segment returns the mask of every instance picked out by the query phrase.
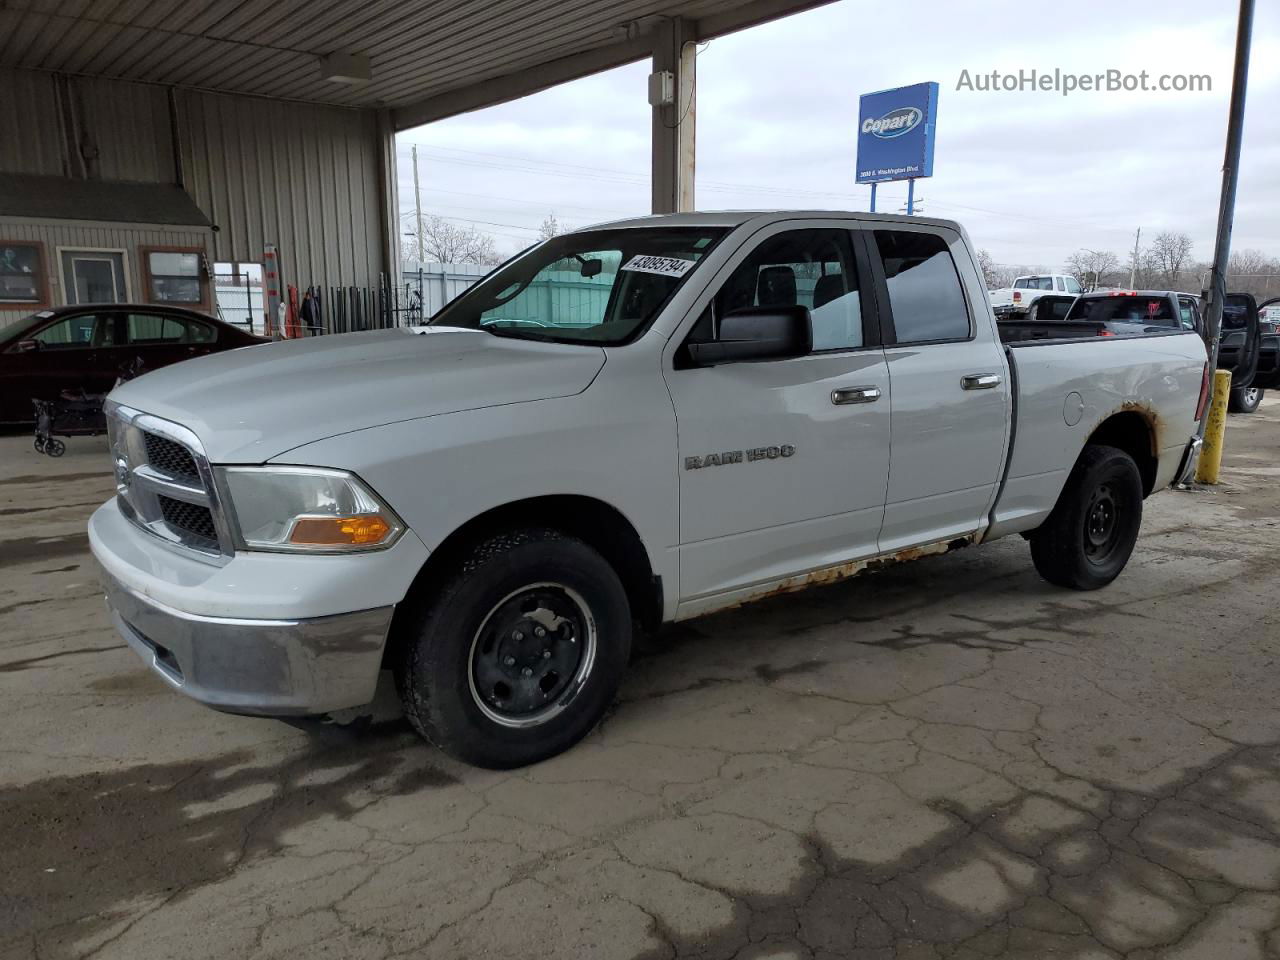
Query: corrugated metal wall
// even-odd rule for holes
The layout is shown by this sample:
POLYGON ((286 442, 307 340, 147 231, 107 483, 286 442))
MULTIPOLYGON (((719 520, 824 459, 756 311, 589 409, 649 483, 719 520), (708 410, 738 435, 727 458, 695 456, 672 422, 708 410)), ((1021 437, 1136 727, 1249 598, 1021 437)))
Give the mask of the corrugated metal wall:
POLYGON ((170 127, 167 89, 159 86, 97 80, 68 80, 78 115, 90 142, 97 148, 96 173, 99 179, 170 183, 175 182, 173 143, 170 127))
POLYGON ((260 261, 264 242, 277 242, 286 281, 304 288, 310 284, 376 286, 382 269, 378 144, 374 113, 188 91, 178 91, 178 114, 186 186, 195 201, 220 229, 215 236, 216 259, 223 261, 260 261))
MULTIPOLYGON (((125 253, 127 282, 131 299, 143 299, 143 279, 139 253, 139 246, 167 246, 208 247, 210 231, 193 228, 164 228, 125 224, 82 222, 46 222, 24 219, 0 217, 0 240, 19 241, 37 241, 43 243, 45 263, 52 304, 59 305, 67 303, 61 288, 60 265, 60 249, 88 249, 121 250, 125 253)), ((0 307, 0 324, 32 314, 33 308, 26 306, 0 307)))
MULTIPOLYGON (((175 96, 179 150, 186 190, 217 228, 210 257, 219 261, 261 262, 264 242, 278 243, 286 282, 300 286, 377 286, 384 266, 378 126, 375 112, 181 90, 175 96)), ((36 71, 0 70, 0 172, 64 176, 86 163, 90 174, 100 179, 174 183, 177 176, 168 87, 118 81, 59 76, 36 71), (91 156, 82 159, 78 146, 68 147, 65 127, 67 109, 72 111, 91 156)))
POLYGON ((60 128, 60 112, 55 91, 53 75, 31 71, 0 70, 0 88, 5 91, 0 97, 0 152, 0 173, 14 173, 64 176, 63 137, 60 128))

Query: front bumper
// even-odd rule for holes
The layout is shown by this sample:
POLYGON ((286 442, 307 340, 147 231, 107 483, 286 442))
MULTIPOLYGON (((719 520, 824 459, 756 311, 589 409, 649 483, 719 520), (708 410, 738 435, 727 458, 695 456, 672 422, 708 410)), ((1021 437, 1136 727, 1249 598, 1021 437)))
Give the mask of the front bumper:
POLYGON ((427 556, 426 548, 409 531, 387 552, 337 556, 297 556, 241 553, 220 566, 192 559, 132 525, 111 500, 94 514, 89 526, 90 541, 114 625, 125 640, 159 676, 178 691, 221 711, 262 715, 307 715, 360 706, 373 700, 392 615, 427 556))
POLYGON ((394 606, 324 617, 294 620, 231 619, 188 614, 150 600, 124 586, 102 568, 100 574, 112 620, 120 634, 143 660, 173 688, 211 707, 228 712, 264 715, 307 715, 367 704, 373 697, 378 669, 394 606))

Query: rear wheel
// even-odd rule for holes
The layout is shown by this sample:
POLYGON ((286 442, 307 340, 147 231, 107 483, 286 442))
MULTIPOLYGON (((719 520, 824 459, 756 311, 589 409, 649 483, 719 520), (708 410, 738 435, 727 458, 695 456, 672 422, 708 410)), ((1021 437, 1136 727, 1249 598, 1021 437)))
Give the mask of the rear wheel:
POLYGON ((1252 413, 1259 407, 1265 389, 1254 386, 1232 388, 1229 397, 1229 411, 1239 413, 1252 413))
POLYGON ((593 729, 613 699, 630 654, 632 619, 625 591, 614 569, 588 544, 551 530, 529 529, 496 536, 473 548, 458 574, 415 614, 395 674, 406 716, 422 735, 453 757, 485 767, 508 768, 532 763, 566 750, 593 729))
POLYGON ((1056 585, 1083 590, 1097 589, 1111 583, 1125 567, 1134 547, 1141 525, 1143 498, 1141 474, 1128 453, 1112 447, 1097 445, 1086 447, 1073 470, 1055 508, 1046 521, 1030 538, 1032 556, 1036 569, 1044 579, 1056 585))

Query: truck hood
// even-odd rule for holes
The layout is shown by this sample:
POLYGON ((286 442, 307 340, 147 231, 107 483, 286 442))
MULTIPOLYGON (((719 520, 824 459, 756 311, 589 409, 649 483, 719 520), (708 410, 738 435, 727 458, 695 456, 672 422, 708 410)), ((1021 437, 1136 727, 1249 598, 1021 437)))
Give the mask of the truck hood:
POLYGON ((196 433, 214 463, 261 463, 301 445, 348 432, 395 422, 472 409, 574 395, 586 389, 606 362, 603 348, 520 340, 468 329, 441 327, 415 327, 278 342, 232 350, 162 368, 115 388, 110 400, 182 424, 196 433))

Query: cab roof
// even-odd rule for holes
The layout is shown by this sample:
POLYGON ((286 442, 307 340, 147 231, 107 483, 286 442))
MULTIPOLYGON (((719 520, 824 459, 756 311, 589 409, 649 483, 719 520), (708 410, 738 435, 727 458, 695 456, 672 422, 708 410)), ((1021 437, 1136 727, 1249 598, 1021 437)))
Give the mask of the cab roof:
POLYGON ((684 227, 718 226, 725 227, 736 227, 751 221, 758 221, 762 224, 798 219, 843 219, 889 223, 911 223, 948 228, 959 231, 961 227, 955 221, 902 214, 884 214, 844 210, 731 210, 727 211, 707 211, 643 216, 593 224, 581 230, 622 229, 665 226, 684 227))

